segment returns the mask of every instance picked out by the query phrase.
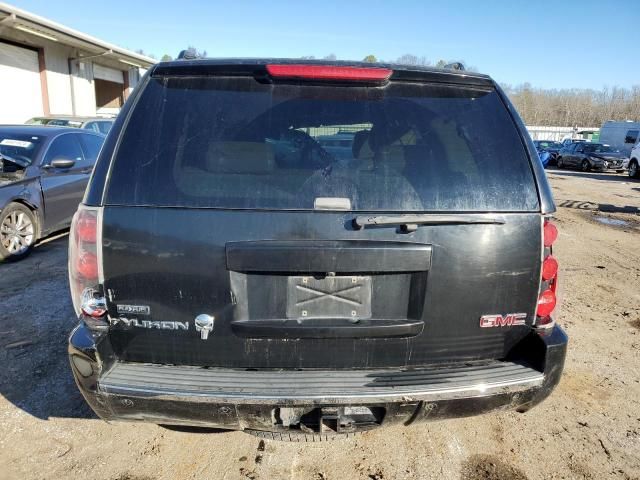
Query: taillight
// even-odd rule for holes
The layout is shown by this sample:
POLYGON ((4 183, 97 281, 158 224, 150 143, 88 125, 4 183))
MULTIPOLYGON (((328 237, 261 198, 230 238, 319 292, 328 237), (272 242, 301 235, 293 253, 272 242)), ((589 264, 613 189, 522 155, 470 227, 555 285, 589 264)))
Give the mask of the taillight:
POLYGON ((550 220, 545 220, 543 228, 543 238, 545 247, 551 247, 556 240, 558 235, 558 231, 556 226, 550 220))
POLYGON ((542 271, 542 278, 545 282, 551 280, 557 276, 558 268, 558 263, 556 259, 550 254, 543 260, 542 271))
POLYGON ((82 210, 78 216, 74 225, 74 233, 77 239, 84 242, 92 243, 96 243, 97 227, 97 215, 92 214, 90 210, 82 210))
POLYGON ((271 77, 278 78, 300 79, 313 80, 336 81, 373 82, 384 82, 389 79, 393 72, 391 69, 379 68, 341 66, 325 65, 288 64, 268 64, 266 67, 267 72, 271 77))
POLYGON ((556 295, 550 288, 540 294, 537 305, 537 317, 545 317, 550 316, 555 308, 556 304, 556 295))
POLYGON ((90 252, 82 251, 78 253, 77 258, 75 263, 76 271, 80 277, 86 280, 93 280, 92 284, 93 283, 97 283, 98 275, 98 265, 97 258, 96 254, 90 252))
POLYGON ((88 207, 81 205, 74 216, 72 222, 69 241, 69 280, 73 304, 77 315, 83 319, 91 328, 103 328, 109 325, 106 319, 106 303, 101 292, 100 284, 101 240, 99 232, 100 218, 100 209, 93 207, 88 207))
POLYGON ((552 315, 557 305, 557 299, 556 294, 558 279, 558 271, 559 267, 558 262, 552 254, 553 246, 558 236, 558 231, 556 226, 549 220, 545 219, 543 225, 543 259, 541 273, 541 282, 536 312, 536 319, 535 326, 542 335, 551 330, 555 323, 554 319, 552 315))

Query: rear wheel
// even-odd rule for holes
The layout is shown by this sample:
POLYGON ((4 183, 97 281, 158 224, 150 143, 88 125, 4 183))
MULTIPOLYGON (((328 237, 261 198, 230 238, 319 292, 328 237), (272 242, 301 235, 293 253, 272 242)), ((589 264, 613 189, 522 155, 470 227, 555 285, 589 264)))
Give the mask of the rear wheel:
POLYGON ((588 161, 587 160, 583 160, 583 161, 581 164, 581 170, 584 172, 588 172, 590 169, 590 165, 588 161))
POLYGON ((16 203, 10 203, 0 214, 0 260, 18 260, 25 257, 29 254, 36 239, 36 224, 34 215, 26 206, 16 203))
POLYGON ((639 168, 637 160, 633 159, 629 164, 629 168, 628 173, 629 177, 635 178, 639 178, 640 176, 640 168, 639 168))
POLYGON ((564 162, 562 158, 563 157, 558 157, 557 160, 557 166, 559 169, 563 169, 565 166, 564 162))

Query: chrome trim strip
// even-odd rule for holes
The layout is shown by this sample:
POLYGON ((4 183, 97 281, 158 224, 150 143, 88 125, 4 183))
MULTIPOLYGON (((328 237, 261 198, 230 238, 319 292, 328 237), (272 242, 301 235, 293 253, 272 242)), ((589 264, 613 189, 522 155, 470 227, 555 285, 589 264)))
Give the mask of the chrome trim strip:
POLYGON ((95 208, 97 212, 96 245, 96 254, 98 265, 98 281, 99 285, 104 285, 104 279, 103 256, 103 215, 104 207, 100 206, 95 208))
POLYGON ((393 388, 392 392, 378 392, 372 391, 355 394, 348 393, 333 395, 289 395, 285 396, 271 395, 257 395, 237 393, 203 393, 197 392, 136 387, 112 385, 107 382, 98 382, 98 391, 104 394, 136 397, 148 397, 160 400, 180 400, 196 402, 247 404, 255 403, 278 404, 339 404, 367 402, 371 403, 400 402, 427 400, 432 401, 471 397, 479 397, 497 394, 513 393, 541 386, 544 380, 544 373, 538 374, 501 382, 482 383, 465 386, 423 390, 417 390, 393 388))

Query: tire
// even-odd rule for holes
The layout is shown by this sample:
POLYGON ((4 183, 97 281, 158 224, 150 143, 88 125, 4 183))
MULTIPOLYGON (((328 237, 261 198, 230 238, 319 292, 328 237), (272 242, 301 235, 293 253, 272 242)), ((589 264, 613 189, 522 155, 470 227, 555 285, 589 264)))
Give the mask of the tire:
POLYGON ((15 261, 22 259, 29 255, 37 238, 36 218, 31 210, 22 204, 16 203, 10 203, 4 208, 0 214, 0 260, 15 261))
POLYGON ((640 178, 640 168, 639 168, 637 160, 633 159, 629 164, 629 168, 628 173, 629 177, 634 178, 640 178))
POLYGON ((311 434, 291 432, 276 432, 255 430, 245 429, 244 432, 259 438, 264 439, 277 441, 303 443, 314 443, 336 441, 355 438, 363 433, 362 432, 339 434, 311 434))
POLYGON ((557 159, 556 164, 559 169, 563 169, 565 167, 564 162, 562 158, 563 157, 557 157, 557 159))
POLYGON ((581 170, 584 172, 589 172, 591 168, 589 163, 587 160, 583 160, 581 164, 581 170))

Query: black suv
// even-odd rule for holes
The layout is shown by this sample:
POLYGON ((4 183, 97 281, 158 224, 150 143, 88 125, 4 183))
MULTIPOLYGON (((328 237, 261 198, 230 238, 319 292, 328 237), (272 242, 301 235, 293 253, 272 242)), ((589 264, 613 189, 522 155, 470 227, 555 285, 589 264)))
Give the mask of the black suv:
POLYGON ((486 75, 450 70, 339 62, 216 60, 162 62, 152 67, 125 106, 104 145, 83 202, 75 216, 70 245, 70 285, 79 323, 70 336, 69 355, 76 382, 90 406, 104 419, 244 430, 268 438, 318 440, 386 425, 476 414, 505 406, 524 411, 546 398, 561 378, 568 337, 554 322, 558 264, 551 251, 558 232, 549 217, 556 209, 537 153, 518 115, 496 83, 486 75), (323 140, 338 135, 351 138, 350 155, 334 155, 323 140))

